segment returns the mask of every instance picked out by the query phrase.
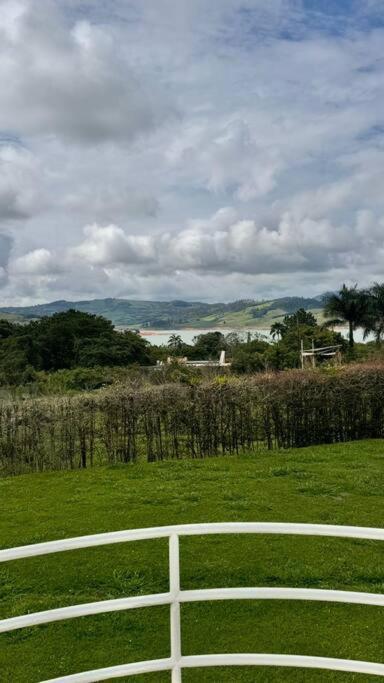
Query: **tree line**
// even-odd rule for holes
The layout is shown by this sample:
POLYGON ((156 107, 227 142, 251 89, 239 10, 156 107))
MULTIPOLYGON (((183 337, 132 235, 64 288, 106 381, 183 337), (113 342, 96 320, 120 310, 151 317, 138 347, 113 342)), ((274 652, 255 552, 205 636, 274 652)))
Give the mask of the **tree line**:
MULTIPOLYGON (((384 337, 384 283, 375 283, 371 288, 359 289, 357 285, 350 287, 344 284, 339 292, 326 295, 323 300, 323 314, 326 321, 319 323, 313 313, 302 308, 272 324, 270 331, 270 340, 259 334, 248 334, 244 340, 244 335, 233 333, 225 335, 220 332, 213 332, 196 336, 193 345, 185 344, 179 335, 173 334, 168 343, 168 351, 175 356, 185 356, 190 359, 199 358, 217 358, 221 350, 226 350, 232 360, 232 369, 236 372, 250 372, 291 369, 300 367, 300 350, 302 341, 305 347, 310 347, 313 343, 315 347, 339 346, 346 360, 354 360, 355 339, 354 334, 357 329, 362 329, 365 341, 370 335, 374 337, 377 345, 381 345, 384 337), (348 325, 348 345, 340 332, 335 331, 334 327, 348 325)), ((327 362, 320 358, 318 362, 327 362)))
POLYGON ((349 331, 349 344, 350 348, 354 348, 354 331, 358 328, 363 328, 365 339, 372 334, 378 344, 381 344, 384 336, 384 283, 375 283, 371 288, 365 289, 359 289, 356 285, 352 287, 348 287, 344 284, 341 290, 336 294, 331 294, 325 298, 324 314, 332 319, 327 321, 327 326, 332 326, 347 323, 349 331))
POLYGON ((153 362, 148 343, 143 338, 131 331, 118 332, 111 322, 102 317, 74 310, 70 310, 24 324, 13 323, 6 320, 0 320, 0 383, 25 383, 33 379, 36 371, 54 371, 79 367, 90 368, 101 366, 124 366, 134 364, 149 365, 153 362))
MULTIPOLYGON (((324 314, 326 321, 320 324, 313 313, 302 308, 271 325, 270 339, 257 333, 236 333, 208 332, 195 337, 192 344, 186 344, 178 334, 172 334, 166 346, 153 346, 134 331, 118 331, 111 322, 100 316, 73 310, 62 312, 23 324, 0 320, 0 385, 23 385, 36 381, 36 373, 50 373, 79 370, 75 376, 67 378, 72 388, 94 388, 105 383, 105 374, 95 376, 95 368, 128 368, 134 366, 150 366, 170 356, 175 358, 186 357, 190 360, 217 360, 223 349, 232 362, 232 371, 236 373, 249 373, 263 371, 276 371, 300 367, 300 349, 302 341, 306 348, 313 344, 317 347, 338 346, 348 359, 354 359, 354 333, 357 328, 363 328, 364 336, 373 335, 378 345, 384 339, 384 284, 375 283, 370 289, 361 289, 344 285, 338 293, 332 293, 324 298, 324 314), (348 344, 335 327, 341 324, 348 326, 348 344)), ((176 380, 180 378, 180 371, 175 373, 176 380)))

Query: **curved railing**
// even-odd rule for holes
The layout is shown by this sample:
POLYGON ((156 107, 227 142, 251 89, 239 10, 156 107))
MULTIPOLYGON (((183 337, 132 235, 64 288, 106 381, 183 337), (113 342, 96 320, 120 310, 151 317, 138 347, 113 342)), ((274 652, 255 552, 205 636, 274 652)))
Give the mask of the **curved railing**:
POLYGON ((52 679, 44 683, 88 683, 144 673, 163 671, 172 671, 172 683, 181 683, 181 669, 223 666, 267 666, 323 669, 384 676, 384 664, 344 659, 291 655, 265 654, 228 654, 183 656, 181 646, 180 603, 220 600, 255 599, 297 600, 318 601, 384 606, 384 594, 333 590, 263 587, 180 590, 179 538, 183 536, 218 534, 273 534, 335 537, 384 541, 384 529, 310 524, 258 523, 225 523, 180 525, 108 533, 61 540, 13 548, 0 551, 0 562, 78 549, 127 542, 163 538, 169 538, 169 592, 163 593, 95 602, 44 611, 11 618, 0 621, 0 633, 47 623, 89 615, 160 605, 170 605, 171 656, 167 658, 110 667, 52 679))

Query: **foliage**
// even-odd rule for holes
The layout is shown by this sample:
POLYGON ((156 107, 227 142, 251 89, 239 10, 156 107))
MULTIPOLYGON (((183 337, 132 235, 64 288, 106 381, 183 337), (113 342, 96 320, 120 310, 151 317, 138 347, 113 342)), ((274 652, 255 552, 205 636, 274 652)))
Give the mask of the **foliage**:
POLYGON ((232 347, 232 371, 236 373, 251 373, 263 371, 268 367, 268 354, 271 348, 271 345, 263 339, 257 337, 244 342, 239 342, 232 347))
POLYGON ((364 325, 364 335, 366 338, 369 334, 373 334, 377 343, 380 344, 384 336, 384 283, 375 283, 371 288, 369 292, 370 296, 370 303, 368 315, 364 325))
POLYGON ((291 315, 285 315, 283 321, 274 323, 271 327, 270 332, 273 339, 277 338, 281 340, 292 333, 294 338, 301 339, 301 335, 303 334, 303 330, 307 332, 309 327, 311 334, 318 327, 316 317, 310 312, 308 312, 303 309, 299 309, 291 315))
POLYGON ((177 383, 189 385, 194 385, 203 381, 203 375, 200 369, 182 364, 175 360, 169 364, 166 364, 152 372, 148 378, 151 384, 158 385, 173 383, 177 383))
MULTIPOLYGON (((186 357, 190 360, 218 360, 222 350, 226 351, 227 359, 231 360, 233 373, 250 373, 298 368, 301 364, 300 353, 302 342, 305 347, 339 346, 347 362, 372 356, 371 352, 354 348, 353 330, 360 326, 364 327, 366 335, 374 333, 378 346, 384 334, 384 286, 377 283, 369 290, 358 290, 356 286, 348 288, 344 285, 339 294, 329 294, 324 297, 326 313, 338 313, 340 317, 320 327, 313 312, 304 308, 313 300, 288 298, 284 300, 288 309, 294 301, 303 304, 299 309, 275 321, 271 327, 272 341, 257 335, 232 332, 226 335, 218 331, 198 335, 192 344, 186 344, 178 333, 171 334, 167 345, 157 347, 150 344, 137 334, 131 331, 121 332, 115 330, 111 322, 101 317, 74 310, 68 310, 22 325, 0 320, 0 385, 37 385, 36 372, 55 372, 66 369, 83 368, 122 368, 155 365, 157 361, 165 361, 169 356, 186 357), (344 338, 328 327, 342 320, 350 322, 350 346, 347 354, 344 338)), ((197 382, 198 376, 192 377, 175 367, 168 375, 166 381, 197 382)), ((176 301, 171 304, 179 311, 191 310, 198 304, 176 301)), ((225 305, 235 314, 244 304, 251 305, 251 300, 225 305)), ((317 357, 317 364, 327 364, 327 357, 317 357)), ((105 382, 90 381, 89 388, 100 386, 105 382)), ((266 302, 257 305, 264 311, 270 305, 266 302)), ((65 302, 56 302, 57 306, 65 308, 65 302)), ((65 384, 58 381, 61 391, 65 384)), ((81 389, 89 387, 86 381, 81 389)), ((68 391, 73 390, 69 382, 68 391)))
POLYGON ((316 327, 317 321, 315 317, 312 313, 301 308, 292 314, 284 316, 283 324, 287 331, 295 329, 299 326, 316 327))
POLYGON ((344 285, 338 294, 331 293, 325 297, 325 303, 324 312, 326 316, 337 316, 336 319, 328 320, 326 324, 330 327, 343 322, 347 322, 349 327, 349 334, 350 356, 352 358, 358 354, 354 353, 354 330, 359 327, 364 329, 364 338, 366 339, 369 335, 373 335, 378 345, 380 345, 384 336, 384 283, 375 282, 369 290, 359 290, 356 285, 350 288, 344 285))
MULTIPOLYGON (((265 355, 265 366, 270 369, 277 370, 300 367, 300 357, 301 343, 304 343, 305 348, 311 347, 313 343, 316 348, 339 345, 342 350, 345 346, 345 341, 341 335, 318 325, 315 316, 310 312, 300 309, 293 314, 285 316, 283 322, 277 322, 271 328, 271 337, 279 340, 267 349, 265 355)), ((326 362, 319 357, 316 362, 326 362)))
POLYGON ((37 345, 34 339, 28 334, 21 334, 18 329, 14 334, 0 340, 0 384, 24 384, 31 381, 33 378, 34 369, 39 367, 39 354, 37 345))
POLYGON ((262 371, 266 369, 266 358, 265 354, 256 351, 248 351, 244 348, 240 348, 235 353, 232 360, 232 368, 233 372, 241 374, 242 373, 253 373, 262 371))
POLYGON ((175 355, 179 355, 183 352, 184 346, 183 340, 182 340, 181 336, 176 334, 172 334, 170 337, 167 345, 170 351, 174 353, 175 355))
POLYGON ((213 359, 217 360, 222 350, 225 350, 225 337, 221 332, 215 331, 199 335, 194 338, 194 354, 196 358, 213 359))
POLYGON ((77 368, 60 370, 54 373, 40 372, 35 375, 39 393, 44 394, 58 394, 70 392, 91 391, 110 385, 114 380, 114 376, 111 368, 97 367, 87 368, 79 367, 77 368))
POLYGON ((150 353, 147 347, 147 343, 143 338, 136 334, 129 331, 119 333, 114 331, 112 335, 107 335, 100 337, 95 341, 81 340, 78 346, 78 364, 83 367, 104 366, 124 366, 133 364, 144 365, 149 365, 151 361, 150 353))
POLYGON ((132 332, 121 333, 115 330, 111 322, 104 318, 71 310, 24 325, 10 325, 7 321, 2 322, 0 328, 3 332, 0 341, 0 380, 2 384, 24 383, 27 369, 52 371, 77 367, 112 366, 123 366, 135 363, 147 366, 151 361, 148 343, 138 335, 132 332))
POLYGON ((300 447, 312 444, 384 437, 384 366, 380 364, 352 365, 328 371, 292 371, 276 374, 261 373, 242 379, 228 376, 225 381, 195 381, 189 370, 178 366, 167 368, 167 372, 176 374, 176 383, 155 386, 133 382, 107 388, 97 393, 46 399, 30 399, 0 403, 0 469, 5 475, 50 469, 84 468, 94 464, 128 462, 145 459, 152 461, 170 458, 199 457, 255 451, 265 447, 270 449, 300 447))
POLYGON ((0 340, 6 339, 7 338, 13 335, 17 330, 17 326, 13 323, 10 321, 6 319, 0 319, 0 340))
POLYGON ((274 322, 270 329, 270 333, 273 340, 280 339, 281 339, 286 331, 286 325, 282 322, 274 322))
POLYGON ((333 317, 333 320, 328 321, 328 325, 333 325, 347 322, 349 327, 349 344, 352 349, 354 345, 354 330, 358 327, 364 327, 368 320, 371 308, 370 295, 366 290, 359 290, 356 285, 350 288, 344 284, 338 294, 332 294, 327 297, 325 301, 324 310, 325 315, 333 317))

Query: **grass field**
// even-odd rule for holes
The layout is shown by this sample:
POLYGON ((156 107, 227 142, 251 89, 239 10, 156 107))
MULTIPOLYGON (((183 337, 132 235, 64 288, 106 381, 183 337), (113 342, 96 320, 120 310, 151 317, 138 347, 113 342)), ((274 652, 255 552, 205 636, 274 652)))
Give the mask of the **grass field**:
MULTIPOLYGON (((384 526, 384 442, 368 441, 244 457, 122 466, 82 471, 28 475, 0 480, 0 547, 7 547, 105 531, 178 523, 227 521, 276 521, 375 526, 384 526)), ((182 608, 183 654, 227 652, 272 652, 384 661, 384 609, 370 606, 274 601, 193 604, 182 608)), ((250 536, 214 537, 182 539, 181 548, 182 588, 233 586, 293 586, 384 592, 384 544, 354 540, 250 536)), ((71 604, 168 590, 167 543, 160 540, 70 552, 0 565, 0 609, 2 618, 71 604)), ((168 608, 158 607, 84 618, 18 631, 0 637, 0 679, 2 683, 31 683, 77 671, 169 655, 168 608)), ((375 677, 317 671, 238 668, 184 672, 184 683, 217 682, 314 682, 318 683, 379 680, 375 677)), ((157 674, 119 680, 147 683, 170 681, 169 674, 157 674)))
MULTIPOLYGON (((276 322, 282 322, 287 311, 278 306, 267 311, 260 318, 256 318, 253 314, 255 309, 261 311, 270 306, 269 302, 261 304, 253 305, 245 308, 239 311, 226 311, 221 314, 213 314, 202 317, 194 322, 194 325, 202 328, 227 327, 241 330, 241 328, 266 331, 276 322)), ((314 314, 320 325, 325 319, 321 309, 317 308, 307 309, 314 314)))

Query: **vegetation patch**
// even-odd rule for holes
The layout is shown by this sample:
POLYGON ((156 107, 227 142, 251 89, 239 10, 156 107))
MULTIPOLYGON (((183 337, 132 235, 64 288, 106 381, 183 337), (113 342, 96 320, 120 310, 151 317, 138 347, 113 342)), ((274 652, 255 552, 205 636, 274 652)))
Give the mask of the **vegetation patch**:
MULTIPOLYGON (((133 382, 111 387, 98 392, 0 403, 0 471, 2 475, 61 469, 83 469, 97 465, 186 458, 199 459, 220 455, 254 454, 263 449, 302 447, 314 444, 343 442, 368 438, 382 438, 384 434, 384 364, 352 365, 326 371, 291 371, 275 374, 259 374, 242 379, 230 377, 192 384, 166 384, 157 386, 133 382)), ((377 486, 363 473, 361 484, 373 493, 377 486)), ((289 477, 286 467, 271 474, 275 477, 289 477)))

